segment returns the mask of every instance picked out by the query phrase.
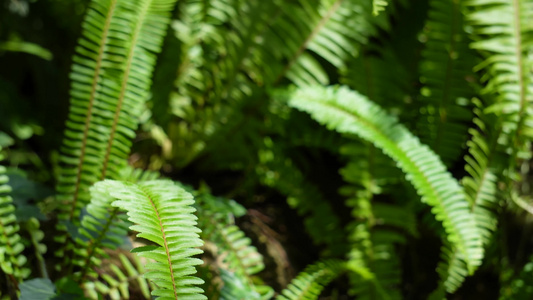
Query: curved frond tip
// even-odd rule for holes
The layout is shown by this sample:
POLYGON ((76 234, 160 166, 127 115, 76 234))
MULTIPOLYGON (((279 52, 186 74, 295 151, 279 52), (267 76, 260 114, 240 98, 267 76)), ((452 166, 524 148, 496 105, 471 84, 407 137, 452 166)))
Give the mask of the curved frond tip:
POLYGON ((470 211, 470 206, 465 197, 463 190, 447 170, 437 155, 412 134, 392 116, 387 114, 384 110, 363 96, 345 87, 310 87, 293 91, 288 93, 289 104, 297 109, 310 113, 313 118, 330 129, 350 135, 355 135, 371 142, 394 160, 405 173, 407 178, 414 186, 424 202, 431 206, 436 219, 442 222, 447 234, 447 239, 464 255, 470 272, 480 265, 483 257, 483 250, 481 242, 481 236, 476 226, 474 216, 470 211))

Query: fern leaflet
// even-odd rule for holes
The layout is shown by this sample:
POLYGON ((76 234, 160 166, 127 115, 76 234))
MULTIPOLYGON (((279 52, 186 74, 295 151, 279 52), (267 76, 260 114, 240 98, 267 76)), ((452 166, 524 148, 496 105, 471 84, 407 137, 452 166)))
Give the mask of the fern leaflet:
MULTIPOLYGON (((8 184, 8 178, 5 174, 6 168, 0 164, 0 268, 9 278, 15 289, 18 289, 18 284, 25 278, 29 276, 30 270, 24 267, 27 260, 22 252, 25 248, 21 241, 19 233, 19 226, 15 214, 15 209, 12 198, 8 194, 11 190, 8 184)), ((3 153, 1 153, 2 148, 0 146, 0 161, 3 160, 3 153)))

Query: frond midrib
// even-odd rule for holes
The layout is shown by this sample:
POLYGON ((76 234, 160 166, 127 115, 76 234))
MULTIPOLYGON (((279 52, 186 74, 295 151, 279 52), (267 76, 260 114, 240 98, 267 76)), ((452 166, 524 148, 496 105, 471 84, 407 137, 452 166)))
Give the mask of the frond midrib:
POLYGON ((112 148, 116 131, 117 131, 118 122, 124 100, 132 65, 134 54, 137 47, 137 41, 141 31, 141 29, 144 24, 145 17, 147 13, 151 3, 151 1, 144 1, 144 6, 140 8, 141 13, 140 13, 138 21, 132 35, 131 40, 131 47, 127 57, 125 66, 126 66, 121 84, 121 88, 114 116, 113 122, 111 128, 110 137, 106 147, 106 151, 104 156, 103 167, 102 171, 101 180, 105 179, 112 148))
POLYGON ((85 124, 82 141, 80 158, 77 169, 75 187, 68 220, 72 221, 77 205, 78 197, 80 189, 84 158, 86 153, 87 142, 92 115, 92 111, 96 95, 96 91, 98 84, 98 80, 100 73, 106 43, 112 18, 116 5, 117 0, 111 0, 111 4, 103 30, 103 35, 98 54, 93 78, 90 95, 85 124))
POLYGON ((169 267, 170 277, 172 283, 173 291, 175 299, 178 299, 177 289, 176 285, 175 278, 172 266, 172 262, 171 258, 170 249, 167 241, 165 229, 162 223, 162 220, 158 209, 152 198, 152 197, 148 190, 143 186, 139 184, 139 189, 143 192, 145 196, 149 201, 152 207, 159 224, 161 235, 163 242, 163 247, 166 253, 168 263, 169 267))

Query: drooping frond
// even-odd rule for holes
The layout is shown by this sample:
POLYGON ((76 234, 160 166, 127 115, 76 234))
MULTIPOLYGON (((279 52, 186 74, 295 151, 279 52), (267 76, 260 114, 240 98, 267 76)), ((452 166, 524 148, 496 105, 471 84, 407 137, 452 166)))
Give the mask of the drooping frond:
POLYGON ((134 295, 135 299, 140 296, 144 297, 144 299, 151 299, 150 291, 150 287, 147 281, 143 276, 145 270, 139 258, 134 255, 131 257, 120 253, 118 257, 121 263, 121 267, 113 263, 109 264, 109 272, 102 273, 102 279, 84 283, 84 289, 90 299, 99 299, 98 296, 107 296, 113 299, 130 299, 131 295, 130 290, 136 291, 134 295))
MULTIPOLYGON (((21 241, 19 233, 20 228, 15 215, 15 209, 12 198, 8 195, 11 189, 8 183, 8 178, 5 174, 6 168, 0 164, 0 267, 3 272, 10 279, 14 289, 17 289, 20 282, 30 274, 30 270, 24 267, 27 260, 22 253, 25 248, 21 241)), ((0 146, 0 162, 4 158, 1 152, 2 148, 0 146)))
POLYGON ((422 53, 422 60, 420 64, 420 80, 424 86, 421 90, 421 115, 418 120, 417 129, 420 133, 421 141, 431 147, 434 152, 439 155, 446 165, 450 166, 462 156, 467 138, 467 133, 472 117, 470 101, 475 92, 469 85, 469 81, 474 81, 473 70, 477 60, 469 48, 469 41, 463 29, 463 18, 460 1, 434 0, 429 2, 430 7, 423 37, 426 41, 422 53))
POLYGON ((356 135, 371 142, 394 160, 403 171, 422 197, 422 201, 430 205, 437 220, 442 221, 449 241, 454 244, 465 257, 470 272, 480 265, 483 254, 480 233, 476 228, 473 214, 469 211, 469 205, 458 182, 452 178, 440 160, 428 147, 424 145, 393 117, 386 114, 382 109, 359 94, 344 87, 311 87, 290 92, 288 96, 291 105, 299 109, 310 113, 313 118, 330 129, 347 134, 356 135))
POLYGON ((501 128, 498 122, 494 116, 488 116, 482 113, 482 104, 476 99, 473 100, 477 107, 474 111, 477 116, 473 121, 477 125, 477 129, 470 129, 471 139, 467 144, 469 148, 469 155, 465 157, 466 162, 465 169, 469 176, 463 178, 461 182, 464 187, 467 199, 470 203, 471 207, 476 219, 476 223, 480 231, 484 245, 488 244, 497 225, 497 215, 499 203, 497 182, 499 181, 498 175, 502 170, 502 166, 499 162, 504 155, 498 145, 498 140, 501 134, 501 128), (487 124, 497 124, 493 127, 488 127, 487 124))
POLYGON ((222 279, 229 287, 223 287, 220 295, 228 297, 236 287, 243 293, 253 291, 251 295, 256 294, 262 298, 259 299, 267 299, 271 298, 273 294, 273 290, 267 286, 261 285, 257 283, 257 279, 255 275, 264 269, 263 257, 251 243, 251 239, 247 237, 243 231, 234 223, 234 217, 244 211, 244 208, 235 202, 226 199, 214 197, 207 193, 201 192, 198 196, 199 202, 198 213, 201 217, 199 220, 199 226, 202 230, 202 239, 213 243, 216 247, 216 256, 222 261, 218 269, 222 269, 222 279), (226 283, 224 279, 231 280, 226 283), (224 275, 224 271, 230 272, 224 275))
POLYGON ((485 61, 477 66, 476 70, 483 70, 485 73, 482 79, 487 83, 483 92, 494 95, 495 101, 491 106, 487 108, 487 112, 494 113, 502 119, 502 133, 507 140, 506 144, 514 154, 510 164, 514 169, 516 156, 523 156, 520 152, 525 150, 529 151, 527 145, 533 137, 531 108, 533 103, 533 58, 530 53, 533 49, 533 2, 526 0, 511 0, 507 1, 495 0, 471 0, 463 2, 466 8, 466 19, 473 28, 473 42, 470 46, 477 50, 485 57, 485 61))
POLYGON ((332 259, 328 260, 324 260, 309 266, 295 278, 291 282, 276 298, 278 300, 293 300, 304 299, 309 300, 318 299, 324 287, 341 275, 346 269, 344 262, 337 260, 332 259))
POLYGON ((136 248, 132 251, 147 259, 145 277, 156 285, 151 294, 162 299, 178 299, 182 297, 188 299, 207 299, 202 294, 202 289, 194 286, 204 283, 202 280, 193 276, 196 272, 194 265, 202 264, 202 260, 191 257, 203 252, 198 247, 203 244, 198 235, 199 230, 196 225, 195 209, 191 206, 194 202, 193 197, 172 182, 167 180, 148 181, 137 184, 108 180, 96 184, 97 188, 105 190, 113 197, 117 199, 112 205, 126 210, 130 221, 134 224, 129 228, 138 232, 137 236, 155 244, 136 248))
MULTIPOLYGON (((485 115, 482 111, 482 103, 477 99, 473 99, 476 106, 474 111, 477 116, 474 121, 478 128, 470 128, 471 139, 467 143, 470 152, 465 158, 466 162, 465 169, 468 174, 461 181, 465 191, 465 195, 476 220, 476 225, 481 235, 483 247, 488 245, 497 226, 497 214, 499 209, 498 190, 497 186, 498 178, 496 174, 501 174, 502 166, 498 161, 506 161, 499 158, 503 155, 499 152, 497 140, 502 132, 495 115, 485 115), (497 126, 489 127, 485 124, 494 124, 497 126)), ((448 293, 454 293, 462 284, 467 274, 463 256, 448 243, 444 242, 441 253, 441 261, 437 269, 442 281, 434 293, 435 297, 443 293, 438 289, 442 289, 448 293)))

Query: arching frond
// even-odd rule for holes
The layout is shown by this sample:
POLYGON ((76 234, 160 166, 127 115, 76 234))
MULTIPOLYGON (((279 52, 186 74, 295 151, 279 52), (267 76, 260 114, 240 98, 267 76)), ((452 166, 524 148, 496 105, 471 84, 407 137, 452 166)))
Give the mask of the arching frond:
MULTIPOLYGON (((461 182, 465 190, 465 195, 470 204, 471 209, 476 220, 476 224, 481 235, 483 245, 488 246, 497 225, 497 214, 499 210, 498 190, 497 186, 498 178, 496 174, 501 174, 502 166, 501 161, 505 161, 497 142, 501 132, 497 119, 494 115, 486 115, 482 112, 483 104, 477 99, 473 99, 476 106, 474 111, 477 116, 473 122, 478 126, 469 130, 471 137, 467 144, 469 148, 469 155, 465 157, 466 162, 465 169, 469 175, 463 178, 461 182), (485 124, 495 124, 495 127, 489 127, 485 124)), ((441 253, 441 261, 437 269, 442 281, 433 295, 438 298, 444 293, 438 289, 442 289, 449 293, 454 293, 462 284, 467 275, 463 256, 448 243, 444 242, 441 253)))
POLYGON ((151 294, 162 299, 178 299, 182 297, 189 299, 207 299, 201 294, 203 290, 195 286, 203 283, 202 280, 193 276, 196 272, 194 266, 202 263, 202 261, 191 257, 203 252, 198 247, 203 244, 198 235, 199 230, 196 225, 195 209, 190 206, 194 203, 193 197, 170 181, 166 180, 149 181, 136 184, 107 180, 96 184, 97 189, 101 188, 118 200, 112 203, 113 206, 126 210, 130 221, 135 224, 129 228, 138 232, 137 236, 155 244, 137 248, 132 251, 147 259, 145 277, 156 285, 151 294))
MULTIPOLYGON (((486 72, 482 79, 487 83, 483 92, 493 94, 497 100, 486 110, 502 118, 502 132, 507 140, 506 144, 510 148, 510 152, 516 157, 520 151, 526 150, 526 144, 532 140, 532 114, 531 109, 533 102, 533 58, 530 54, 533 50, 533 3, 528 0, 503 1, 495 0, 472 0, 463 2, 466 8, 466 19, 473 28, 473 42, 470 46, 477 50, 485 57, 485 61, 475 68, 486 72)), ((514 166, 514 158, 510 164, 514 166)))
POLYGON ((307 299, 309 300, 318 299, 324 287, 341 275, 346 269, 345 264, 341 261, 331 259, 321 261, 309 266, 295 278, 291 282, 288 287, 283 290, 276 298, 278 300, 288 300, 307 299))
MULTIPOLYGON (((5 174, 6 168, 0 164, 0 268, 10 279, 14 289, 18 288, 17 284, 30 275, 30 270, 24 266, 27 260, 22 253, 26 247, 22 244, 19 232, 20 228, 15 215, 15 209, 12 198, 8 194, 12 191, 8 183, 8 178, 5 174)), ((0 162, 4 157, 0 146, 0 162)))
POLYGON ((314 119, 331 129, 342 133, 356 135, 371 142, 394 160, 403 171, 422 197, 422 201, 433 207, 432 211, 435 215, 436 219, 442 221, 447 234, 447 239, 456 246, 465 257, 469 270, 473 271, 475 267, 480 265, 483 254, 480 234, 475 225, 474 217, 465 198, 462 190, 457 181, 453 179, 437 156, 428 148, 424 145, 393 117, 389 116, 379 107, 362 96, 344 87, 310 87, 290 92, 288 96, 291 105, 299 109, 310 113, 314 119))

